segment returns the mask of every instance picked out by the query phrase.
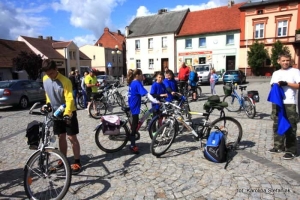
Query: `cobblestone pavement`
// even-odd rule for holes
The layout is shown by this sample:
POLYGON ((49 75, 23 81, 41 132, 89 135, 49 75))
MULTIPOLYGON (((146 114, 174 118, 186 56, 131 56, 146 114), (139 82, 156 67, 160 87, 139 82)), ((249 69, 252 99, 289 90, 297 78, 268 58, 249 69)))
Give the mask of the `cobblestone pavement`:
MULTIPOLYGON (((266 151, 273 146, 272 122, 270 118, 271 104, 266 101, 269 90, 269 79, 259 79, 248 82, 248 90, 258 90, 261 98, 260 102, 256 104, 257 108, 257 116, 253 119, 248 119, 244 113, 232 113, 226 112, 227 115, 235 117, 242 125, 244 131, 240 149, 236 154, 225 171, 224 164, 212 163, 203 158, 203 154, 199 147, 199 143, 194 141, 191 134, 185 134, 177 138, 168 152, 160 158, 153 157, 149 149, 150 140, 147 132, 142 132, 141 139, 137 142, 142 152, 138 155, 131 155, 127 147, 117 153, 109 154, 103 152, 95 145, 93 130, 99 122, 87 116, 87 110, 78 110, 78 116, 80 124, 80 132, 78 136, 81 143, 81 149, 83 169, 82 173, 72 177, 72 184, 65 199, 205 199, 300 199, 300 176, 299 171, 300 167, 299 156, 292 160, 282 160, 283 154, 271 154, 266 151)), ((26 197, 23 186, 23 168, 27 158, 31 155, 32 151, 28 149, 24 136, 27 123, 33 120, 41 120, 41 117, 28 115, 28 110, 20 110, 12 108, 0 108, 0 144, 1 148, 0 159, 0 199, 25 199, 26 197)), ((204 96, 200 101, 191 103, 191 109, 199 112, 203 111, 203 105, 210 92, 210 86, 202 86, 204 96)), ((216 85, 217 92, 222 98, 223 94, 222 85, 216 85)), ((70 162, 73 162, 72 152, 70 148, 68 150, 70 162)), ((114 108, 113 112, 121 115, 120 110, 114 108)), ((216 112, 213 117, 217 117, 218 113, 216 112)), ((57 146, 57 142, 52 145, 57 146)))

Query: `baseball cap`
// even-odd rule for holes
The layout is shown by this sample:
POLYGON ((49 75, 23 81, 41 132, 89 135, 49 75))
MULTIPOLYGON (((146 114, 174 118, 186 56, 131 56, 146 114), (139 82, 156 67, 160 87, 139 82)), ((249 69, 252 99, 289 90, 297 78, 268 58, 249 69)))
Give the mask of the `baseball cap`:
POLYGON ((88 72, 94 72, 91 67, 90 69, 89 67, 88 72))

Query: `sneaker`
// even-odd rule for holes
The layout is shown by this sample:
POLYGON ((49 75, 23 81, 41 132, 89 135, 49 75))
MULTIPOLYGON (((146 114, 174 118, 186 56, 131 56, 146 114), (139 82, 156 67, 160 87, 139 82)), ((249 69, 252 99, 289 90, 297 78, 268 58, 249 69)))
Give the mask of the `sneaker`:
POLYGON ((130 146, 130 151, 134 154, 139 154, 139 150, 137 146, 130 146))
POLYGON ((54 167, 58 169, 63 167, 63 163, 62 160, 59 160, 56 166, 54 167))
POLYGON ((73 175, 75 175, 81 172, 81 164, 75 163, 71 165, 71 170, 73 175))
POLYGON ((273 148, 268 151, 271 153, 281 153, 282 151, 282 150, 275 148, 273 148))
POLYGON ((296 156, 294 154, 290 153, 285 153, 283 157, 284 160, 289 160, 294 158, 296 156))

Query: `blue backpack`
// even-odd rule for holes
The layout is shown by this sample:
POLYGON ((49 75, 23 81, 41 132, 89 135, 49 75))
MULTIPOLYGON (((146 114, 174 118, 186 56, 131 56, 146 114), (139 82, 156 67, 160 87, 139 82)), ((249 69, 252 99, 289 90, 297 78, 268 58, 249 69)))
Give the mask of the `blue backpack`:
POLYGON ((228 151, 226 145, 226 140, 224 134, 220 131, 213 131, 215 132, 211 132, 207 140, 206 147, 205 145, 204 152, 204 157, 210 161, 217 163, 221 163, 227 161, 227 155, 228 151))

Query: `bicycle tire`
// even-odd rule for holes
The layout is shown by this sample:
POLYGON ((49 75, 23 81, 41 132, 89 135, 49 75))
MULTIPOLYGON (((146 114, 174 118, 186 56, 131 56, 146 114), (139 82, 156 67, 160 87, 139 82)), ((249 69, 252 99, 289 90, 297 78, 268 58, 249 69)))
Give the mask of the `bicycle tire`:
POLYGON ((252 119, 255 117, 256 113, 256 108, 255 106, 249 97, 244 97, 244 110, 247 116, 252 119))
MULTIPOLYGON (((142 130, 146 130, 150 122, 149 123, 149 119, 153 118, 152 117, 152 114, 149 115, 149 116, 143 123, 140 127, 139 129, 142 130)), ((140 120, 145 114, 148 110, 145 106, 144 109, 143 107, 140 111, 139 118, 140 120)))
POLYGON ((120 151, 127 143, 129 140, 128 135, 129 137, 130 131, 129 133, 129 128, 125 124, 120 127, 120 134, 116 135, 104 135, 102 129, 102 124, 101 126, 100 124, 95 133, 95 141, 97 146, 103 151, 107 153, 112 153, 120 151))
POLYGON ((124 100, 127 106, 128 104, 128 89, 124 89, 120 91, 120 93, 124 100))
POLYGON ((157 157, 158 157, 164 154, 171 146, 174 141, 177 134, 176 131, 176 129, 174 129, 174 123, 177 121, 174 119, 169 119, 166 123, 161 126, 153 136, 152 142, 151 142, 150 146, 150 150, 153 155, 157 157), (160 148, 162 149, 157 149, 160 148))
POLYGON ((101 116, 105 115, 107 111, 107 107, 106 103, 105 103, 101 101, 95 101, 93 100, 90 105, 88 109, 89 113, 90 116, 95 119, 100 119, 101 117, 101 116), (101 111, 102 109, 102 113, 101 111))
POLYGON ((59 150, 51 148, 45 148, 45 154, 41 154, 40 150, 35 152, 30 158, 24 168, 24 187, 26 195, 30 199, 63 199, 67 192, 70 186, 71 180, 71 172, 70 165, 67 159, 59 150), (41 158, 41 155, 46 157, 46 159, 42 166, 38 165, 41 158), (57 165, 59 160, 61 159, 63 166, 59 168, 53 165, 57 165), (43 187, 43 184, 47 184, 47 187, 43 187), (61 180, 63 182, 58 182, 61 180), (58 187, 57 189, 54 187, 58 187))
POLYGON ((77 98, 77 106, 78 104, 80 108, 84 109, 85 107, 84 103, 84 99, 83 95, 79 95, 77 98))
POLYGON ((123 103, 122 102, 123 97, 122 96, 119 92, 116 92, 114 95, 115 98, 118 105, 121 106, 122 106, 123 103))
POLYGON ((240 142, 242 138, 243 132, 241 124, 235 119, 231 117, 225 116, 225 125, 224 122, 224 118, 219 118, 210 123, 210 128, 207 129, 208 133, 217 130, 213 127, 217 126, 222 130, 226 137, 226 146, 230 145, 235 148, 237 147, 240 142))
POLYGON ((240 104, 238 100, 235 96, 231 95, 228 95, 223 98, 223 102, 227 102, 228 103, 228 107, 226 107, 226 111, 227 110, 230 112, 236 112, 240 110, 240 104))

